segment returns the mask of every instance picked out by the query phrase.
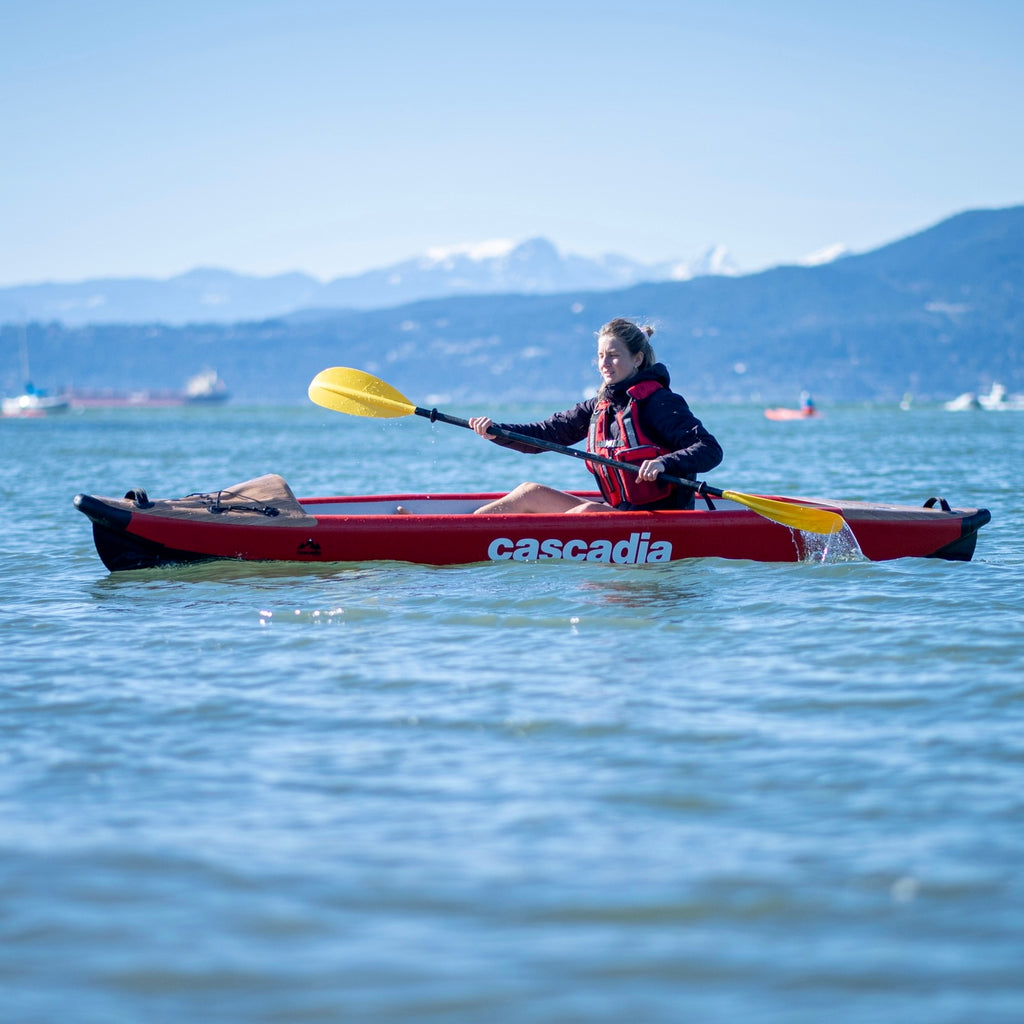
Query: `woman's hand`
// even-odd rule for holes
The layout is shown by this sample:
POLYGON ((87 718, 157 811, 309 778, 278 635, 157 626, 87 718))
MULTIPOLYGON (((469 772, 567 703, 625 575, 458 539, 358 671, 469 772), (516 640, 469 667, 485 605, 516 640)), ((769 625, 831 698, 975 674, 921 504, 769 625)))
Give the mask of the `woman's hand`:
POLYGON ((641 465, 637 475, 639 480, 648 482, 655 481, 661 473, 665 472, 665 465, 661 458, 644 461, 641 465))
POLYGON ((490 437, 489 431, 491 426, 493 425, 493 421, 489 417, 474 417, 469 419, 469 423, 471 428, 482 437, 490 437))

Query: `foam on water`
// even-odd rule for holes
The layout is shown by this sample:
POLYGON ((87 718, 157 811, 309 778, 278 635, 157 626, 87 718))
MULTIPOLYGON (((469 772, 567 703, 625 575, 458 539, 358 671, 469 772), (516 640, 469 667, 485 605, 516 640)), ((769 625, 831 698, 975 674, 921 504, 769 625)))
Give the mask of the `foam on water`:
POLYGON ((834 564, 847 562, 866 561, 857 541, 849 525, 844 523, 843 529, 831 534, 812 533, 807 531, 796 531, 800 536, 800 548, 804 553, 803 561, 809 563, 834 564))

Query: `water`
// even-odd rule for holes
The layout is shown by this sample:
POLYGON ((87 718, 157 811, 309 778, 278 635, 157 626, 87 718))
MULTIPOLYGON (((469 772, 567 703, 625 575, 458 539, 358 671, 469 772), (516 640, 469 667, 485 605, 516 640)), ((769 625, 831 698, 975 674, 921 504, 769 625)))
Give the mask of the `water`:
POLYGON ((2 541, 4 685, 0 689, 0 1016, 15 1022, 608 1022, 1010 1022, 1024 1018, 1024 648, 1020 469, 1024 464, 1024 415, 830 408, 819 423, 769 424, 758 409, 699 409, 728 453, 712 484, 733 489, 921 504, 930 495, 993 510, 972 564, 919 560, 770 565, 707 560, 663 566, 507 562, 469 567, 213 565, 109 575, 94 554, 87 521, 70 506, 76 491, 118 495, 137 484, 164 498, 280 471, 299 494, 504 489, 526 477, 573 488, 587 484, 583 464, 553 455, 528 457, 490 447, 468 432, 419 420, 363 421, 312 408, 94 411, 41 421, 0 423, 5 529, 2 541))

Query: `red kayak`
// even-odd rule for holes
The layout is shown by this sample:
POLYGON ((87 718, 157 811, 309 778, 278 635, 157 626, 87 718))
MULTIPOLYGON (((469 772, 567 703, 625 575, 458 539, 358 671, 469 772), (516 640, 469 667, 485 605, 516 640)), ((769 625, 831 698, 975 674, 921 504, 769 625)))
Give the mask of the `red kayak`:
POLYGON ((799 409, 791 408, 777 407, 765 409, 764 414, 766 418, 776 421, 807 420, 820 419, 822 414, 812 407, 804 407, 799 409))
MULTIPOLYGON (((708 500, 693 510, 595 513, 580 515, 473 515, 472 511, 499 494, 408 494, 297 499, 282 477, 272 474, 214 492, 152 502, 142 489, 133 489, 123 499, 77 494, 73 504, 92 521, 96 548, 107 569, 114 571, 219 559, 321 563, 386 560, 439 565, 499 561, 550 560, 650 564, 704 557, 790 562, 804 560, 814 549, 808 535, 767 518, 731 500, 708 500)), ((929 498, 923 507, 782 497, 774 499, 841 514, 865 557, 875 561, 911 556, 968 561, 975 550, 977 531, 991 519, 987 509, 952 509, 944 499, 929 498)))

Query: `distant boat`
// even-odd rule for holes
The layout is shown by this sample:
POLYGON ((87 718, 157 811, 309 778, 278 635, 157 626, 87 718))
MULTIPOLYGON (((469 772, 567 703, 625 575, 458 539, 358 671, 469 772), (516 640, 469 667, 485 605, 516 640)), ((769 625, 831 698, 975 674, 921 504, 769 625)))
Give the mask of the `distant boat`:
POLYGON ((46 390, 36 388, 31 382, 27 336, 27 330, 22 323, 19 344, 22 378, 26 382, 24 392, 16 396, 3 398, 0 407, 0 415, 5 418, 36 418, 68 410, 68 401, 62 396, 50 396, 46 390))
POLYGON ((966 392, 951 400, 944 403, 943 408, 948 411, 965 411, 981 409, 987 411, 1024 411, 1024 394, 1008 395, 1005 386, 1000 383, 993 383, 988 393, 979 395, 972 392, 966 392))
POLYGON ((205 369, 187 380, 182 390, 164 390, 142 389, 130 392, 118 391, 111 389, 76 389, 65 393, 70 405, 75 408, 156 408, 203 404, 215 404, 225 402, 230 395, 224 382, 214 370, 205 369))
POLYGON ((0 413, 4 418, 36 418, 68 410, 69 405, 67 399, 62 396, 52 396, 43 391, 37 390, 29 382, 24 393, 18 396, 3 398, 0 413))
POLYGON ((805 391, 801 393, 801 403, 799 408, 791 408, 779 407, 765 409, 764 414, 769 420, 779 421, 806 420, 814 418, 820 418, 821 415, 809 393, 805 391))
POLYGON ((213 369, 205 369, 185 382, 184 400, 186 404, 215 403, 226 401, 228 397, 228 393, 225 383, 213 369))
POLYGON ((980 409, 981 405, 975 392, 965 392, 955 398, 944 403, 943 408, 947 411, 952 411, 956 412, 980 409))
POLYGON ((978 401, 983 409, 987 411, 1024 411, 1024 394, 1008 395, 1005 386, 1000 383, 993 383, 988 394, 978 396, 978 401))

